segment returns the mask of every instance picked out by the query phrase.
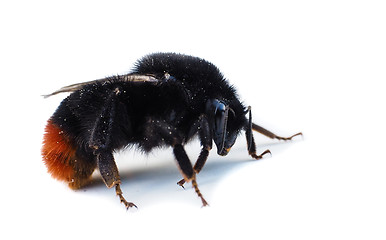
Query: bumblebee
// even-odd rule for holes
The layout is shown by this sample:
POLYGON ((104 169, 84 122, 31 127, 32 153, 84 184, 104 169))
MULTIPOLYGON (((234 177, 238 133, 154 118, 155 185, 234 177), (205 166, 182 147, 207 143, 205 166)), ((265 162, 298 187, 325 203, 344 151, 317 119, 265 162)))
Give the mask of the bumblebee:
POLYGON ((44 97, 48 97, 63 92, 71 92, 69 96, 63 100, 47 123, 43 140, 42 154, 44 163, 53 178, 66 182, 71 189, 78 189, 88 184, 94 170, 98 169, 104 182, 109 189, 114 187, 117 195, 126 208, 137 207, 134 203, 127 201, 122 194, 120 177, 113 155, 114 151, 130 146, 134 146, 148 153, 154 148, 171 147, 175 158, 183 177, 177 184, 182 186, 190 181, 204 207, 208 205, 197 185, 196 176, 202 170, 214 142, 219 155, 224 156, 228 154, 241 131, 245 131, 248 154, 255 159, 259 159, 271 151, 267 150, 257 155, 252 130, 274 139, 288 140, 303 133, 298 133, 288 137, 281 137, 253 123, 251 115, 251 107, 245 107, 240 101, 234 88, 229 83, 216 66, 204 59, 175 53, 154 53, 146 56, 139 60, 131 73, 66 86, 44 97), (184 145, 198 135, 201 145, 201 151, 193 166, 184 149, 184 145))

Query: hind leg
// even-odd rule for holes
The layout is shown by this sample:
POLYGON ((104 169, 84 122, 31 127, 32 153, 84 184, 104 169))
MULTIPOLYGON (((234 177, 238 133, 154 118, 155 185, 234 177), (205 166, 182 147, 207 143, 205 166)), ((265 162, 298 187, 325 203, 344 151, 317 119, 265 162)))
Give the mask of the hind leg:
POLYGON ((123 194, 120 187, 121 182, 119 174, 118 169, 114 160, 113 154, 109 151, 106 151, 102 150, 97 152, 97 165, 104 182, 108 188, 111 188, 115 186, 116 195, 120 198, 121 203, 123 203, 127 209, 131 207, 137 207, 134 203, 126 201, 126 200, 123 196, 123 194))
POLYGON ((111 141, 115 122, 116 101, 116 97, 120 92, 117 87, 115 90, 111 92, 100 112, 99 116, 96 120, 91 130, 91 134, 89 142, 89 146, 93 151, 96 158, 97 166, 104 182, 108 188, 115 187, 115 191, 121 202, 125 205, 127 209, 131 207, 136 207, 136 205, 130 202, 126 201, 121 190, 120 186, 121 182, 118 170, 112 153, 114 149, 113 149, 111 141))

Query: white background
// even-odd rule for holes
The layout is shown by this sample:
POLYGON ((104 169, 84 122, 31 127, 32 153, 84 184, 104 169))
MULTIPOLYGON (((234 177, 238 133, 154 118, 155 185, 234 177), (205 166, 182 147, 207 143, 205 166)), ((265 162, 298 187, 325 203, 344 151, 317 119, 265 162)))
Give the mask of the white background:
MULTIPOLYGON (((1 114, 1 178, 0 231, 1 239, 37 238, 42 239, 152 239, 219 239, 224 237, 242 239, 386 239, 386 211, 385 102, 386 52, 386 10, 384 1, 229 1, 195 1, 191 3, 162 0, 136 3, 89 1, 1 1, 0 8, 1 44, 0 48, 1 114), (94 183, 83 190, 73 191, 49 176, 41 160, 40 151, 44 125, 66 94, 44 99, 40 97, 65 85, 128 72, 138 58, 146 54, 160 51, 172 51, 202 57, 216 64, 239 92, 241 99, 252 108, 255 122, 285 137, 302 130, 304 137, 291 142, 280 142, 255 134, 259 153, 270 148, 272 155, 258 161, 251 160, 247 153, 245 137, 241 136, 227 157, 220 157, 212 150, 206 166, 198 177, 198 184, 211 207, 204 208, 191 187, 182 190, 176 184, 180 177, 170 149, 155 152, 146 157, 134 150, 115 154, 123 180, 122 189, 126 198, 136 203, 140 209, 126 211, 112 190, 106 188, 96 173, 94 183)), ((193 161, 200 151, 196 140, 186 148, 193 161)))

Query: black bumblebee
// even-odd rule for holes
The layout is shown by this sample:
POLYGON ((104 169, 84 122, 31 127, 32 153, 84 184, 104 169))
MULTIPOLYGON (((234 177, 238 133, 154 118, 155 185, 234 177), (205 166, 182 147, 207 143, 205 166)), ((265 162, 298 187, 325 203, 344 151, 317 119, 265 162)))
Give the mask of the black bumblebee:
POLYGON ((235 90, 213 64, 200 58, 174 53, 156 53, 144 57, 137 62, 132 73, 67 86, 45 97, 51 96, 62 92, 73 92, 63 100, 47 124, 43 142, 42 152, 44 163, 54 178, 67 182, 72 189, 80 188, 88 183, 93 172, 97 167, 108 189, 115 186, 116 193, 127 208, 136 205, 126 201, 120 188, 120 177, 113 156, 114 151, 132 144, 148 153, 154 148, 167 146, 172 148, 183 178, 177 183, 181 186, 190 181, 196 192, 201 199, 204 206, 208 205, 197 186, 196 176, 204 166, 212 146, 212 140, 216 145, 218 154, 224 156, 228 153, 241 131, 245 131, 248 152, 255 159, 261 159, 269 150, 257 155, 252 129, 268 137, 283 140, 289 140, 301 132, 287 138, 281 137, 251 122, 251 107, 245 107, 239 100, 235 90), (198 135, 202 148, 197 160, 193 167, 183 147, 183 145, 198 135))

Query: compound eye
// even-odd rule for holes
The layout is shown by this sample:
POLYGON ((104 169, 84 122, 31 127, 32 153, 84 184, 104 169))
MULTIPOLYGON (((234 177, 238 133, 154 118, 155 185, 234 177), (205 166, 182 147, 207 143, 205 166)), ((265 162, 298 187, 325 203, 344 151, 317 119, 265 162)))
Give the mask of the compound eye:
POLYGON ((215 111, 215 126, 216 132, 220 133, 221 132, 225 130, 224 127, 225 123, 226 124, 225 110, 225 106, 226 105, 222 104, 218 106, 218 107, 215 111))
POLYGON ((212 116, 213 135, 213 139, 217 146, 218 150, 218 151, 222 153, 223 149, 224 149, 227 131, 227 122, 228 118, 229 106, 227 105, 223 102, 216 99, 212 99, 207 102, 206 110, 208 115, 208 116, 212 116))

